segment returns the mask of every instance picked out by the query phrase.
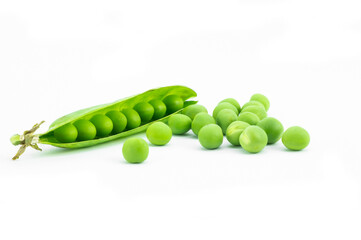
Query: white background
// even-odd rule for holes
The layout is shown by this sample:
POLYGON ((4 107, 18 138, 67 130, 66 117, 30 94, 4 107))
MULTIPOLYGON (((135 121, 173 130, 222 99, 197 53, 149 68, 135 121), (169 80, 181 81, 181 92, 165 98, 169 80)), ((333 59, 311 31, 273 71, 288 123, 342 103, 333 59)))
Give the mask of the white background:
POLYGON ((357 0, 328 1, 316 0, 294 1, 271 0, 219 1, 107 1, 82 1, 78 0, 52 1, 1 1, 0 6, 1 151, 0 162, 0 239, 272 239, 361 239, 361 211, 360 97, 361 85, 361 2, 357 0), (175 136, 166 147, 150 147, 149 157, 144 164, 136 165, 126 164, 121 153, 123 139, 92 148, 70 151, 42 145, 43 153, 30 149, 17 161, 10 160, 18 149, 9 143, 10 136, 30 128, 36 122, 47 120, 39 132, 44 132, 52 121, 63 115, 82 108, 109 102, 154 88, 178 84, 192 87, 198 94, 197 100, 211 111, 219 100, 232 96, 244 104, 256 91, 265 94, 271 101, 269 115, 280 119, 286 128, 297 124, 307 129, 311 136, 311 145, 302 152, 287 152, 280 142, 255 155, 248 154, 239 148, 232 148, 226 139, 219 150, 211 151, 203 150, 194 135, 175 136))

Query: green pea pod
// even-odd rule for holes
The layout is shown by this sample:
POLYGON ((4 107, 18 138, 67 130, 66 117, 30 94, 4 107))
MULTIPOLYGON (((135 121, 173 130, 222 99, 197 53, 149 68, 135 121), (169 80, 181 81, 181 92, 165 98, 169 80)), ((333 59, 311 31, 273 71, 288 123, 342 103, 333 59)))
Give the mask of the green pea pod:
POLYGON ((90 120, 95 114, 104 114, 112 110, 116 110, 120 111, 127 108, 133 108, 138 102, 148 102, 154 99, 162 99, 169 95, 176 95, 182 98, 185 102, 183 108, 173 113, 156 120, 157 121, 165 121, 172 115, 181 111, 188 106, 196 103, 198 101, 186 101, 188 99, 197 96, 196 92, 189 88, 184 86, 169 86, 155 89, 152 89, 140 94, 122 99, 111 103, 99 105, 77 111, 61 117, 53 122, 45 133, 39 134, 34 134, 34 133, 44 121, 38 124, 35 124, 32 129, 26 131, 21 135, 16 134, 10 138, 13 145, 21 145, 20 149, 13 158, 13 160, 17 159, 25 150, 29 146, 37 150, 41 150, 37 144, 46 144, 63 148, 79 148, 88 147, 107 142, 116 139, 129 136, 146 130, 149 125, 154 122, 154 121, 141 125, 136 128, 124 131, 120 133, 90 140, 82 141, 77 141, 69 143, 63 143, 58 141, 54 136, 54 131, 68 123, 73 123, 80 119, 90 120))

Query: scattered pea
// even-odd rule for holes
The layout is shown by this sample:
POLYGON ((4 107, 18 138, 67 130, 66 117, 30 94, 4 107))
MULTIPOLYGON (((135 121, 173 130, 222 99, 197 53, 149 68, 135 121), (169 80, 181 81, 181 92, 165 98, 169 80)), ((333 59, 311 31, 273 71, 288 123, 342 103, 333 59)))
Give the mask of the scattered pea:
POLYGON ((121 110, 123 114, 124 114, 127 119, 127 124, 126 129, 132 129, 136 128, 141 125, 141 119, 139 115, 134 109, 128 108, 126 109, 121 110))
POLYGON ((239 105, 238 101, 233 98, 227 98, 223 100, 219 103, 226 102, 230 103, 235 106, 238 112, 238 114, 241 110, 240 103, 239 105))
POLYGON ((267 113, 263 107, 252 105, 254 106, 249 106, 243 109, 242 108, 242 113, 245 112, 251 112, 257 115, 259 118, 261 120, 266 117, 267 117, 267 113))
POLYGON ((223 135, 222 130, 218 125, 214 124, 209 124, 205 126, 199 131, 199 133, 198 138, 200 143, 204 148, 209 149, 215 149, 219 147, 222 144, 223 140, 223 135))
POLYGON ((256 125, 262 128, 266 133, 268 138, 268 144, 273 144, 277 142, 281 137, 284 130, 282 123, 278 120, 272 117, 267 117, 263 119, 256 125))
POLYGON ((76 128, 73 124, 68 123, 61 127, 56 129, 54 132, 54 137, 60 142, 65 143, 69 143, 73 142, 77 139, 78 133, 78 132, 76 128))
POLYGON ((113 128, 113 124, 112 120, 108 117, 104 115, 100 114, 96 114, 98 115, 93 116, 90 120, 94 125, 96 129, 96 135, 99 137, 105 137, 109 135, 112 132, 113 128))
POLYGON ((240 141, 239 141, 241 133, 248 127, 251 125, 246 122, 240 121, 233 121, 228 127, 226 131, 226 137, 229 142, 233 145, 235 146, 239 146, 240 145, 240 141))
POLYGON ((182 114, 184 114, 191 118, 192 121, 196 115, 201 112, 209 113, 208 112, 208 110, 202 105, 198 104, 195 104, 191 105, 185 108, 182 112, 182 114))
POLYGON ((237 117, 236 113, 233 111, 229 109, 222 109, 217 115, 216 119, 216 123, 221 127, 223 134, 226 134, 226 131, 228 127, 232 122, 236 121, 237 117))
POLYGON ((257 126, 248 126, 242 133, 239 140, 241 145, 243 149, 251 153, 257 153, 261 151, 267 144, 267 135, 263 129, 257 126))
POLYGON ((221 102, 223 103, 220 103, 214 108, 212 116, 216 119, 217 115, 221 110, 225 109, 229 109, 233 111, 238 115, 238 111, 236 107, 230 103, 226 102, 221 102))
POLYGON ((242 109, 243 109, 249 106, 259 106, 265 109, 264 105, 260 102, 258 101, 251 100, 251 101, 245 103, 242 107, 242 109))
POLYGON ((153 120, 156 120, 161 118, 165 116, 167 108, 163 101, 162 101, 158 99, 154 99, 148 102, 153 106, 154 110, 153 120))
POLYGON ((267 97, 261 94, 257 93, 257 94, 252 95, 250 99, 251 100, 257 101, 263 104, 266 111, 268 111, 270 106, 270 103, 267 97))
POLYGON ((154 108, 150 103, 146 102, 141 102, 137 104, 136 104, 133 109, 138 112, 139 115, 141 119, 142 124, 143 123, 148 123, 152 118, 154 114, 154 108))
POLYGON ((122 150, 123 155, 126 161, 130 163, 141 163, 147 159, 149 152, 149 147, 147 143, 144 139, 136 137, 134 137, 126 140, 123 145, 122 150))
POLYGON ((89 120, 81 119, 74 122, 74 126, 75 126, 78 132, 77 140, 79 141, 83 141, 90 140, 94 139, 96 135, 96 128, 89 120))
POLYGON ((250 124, 251 125, 255 125, 260 121, 259 117, 255 114, 251 112, 242 112, 238 115, 237 120, 246 122, 250 124))
POLYGON ((171 139, 172 135, 172 131, 170 127, 164 123, 162 122, 157 122, 153 123, 148 127, 146 131, 146 135, 148 139, 152 144, 157 145, 164 145, 168 143, 171 139))
POLYGON ((210 115, 207 113, 202 112, 202 113, 197 114, 194 119, 191 125, 191 128, 194 134, 197 135, 201 128, 207 125, 208 124, 215 124, 216 122, 214 118, 210 115))
POLYGON ((191 118, 186 115, 182 114, 175 114, 171 116, 170 116, 168 120, 168 124, 171 129, 173 134, 179 135, 184 134, 190 130, 192 121, 191 118))
POLYGON ((180 96, 176 95, 167 95, 163 100, 164 104, 165 103, 167 110, 167 114, 170 114, 175 112, 183 108, 184 104, 184 101, 180 96))
POLYGON ((305 148, 309 145, 310 140, 310 136, 308 132, 303 128, 298 126, 294 126, 289 128, 283 133, 282 137, 282 141, 285 147, 291 150, 295 150, 296 151, 301 150, 305 148))
POLYGON ((113 110, 114 111, 109 111, 109 112, 105 114, 110 118, 113 124, 113 127, 112 134, 117 134, 121 132, 126 128, 127 124, 127 119, 123 113, 122 112, 113 110))

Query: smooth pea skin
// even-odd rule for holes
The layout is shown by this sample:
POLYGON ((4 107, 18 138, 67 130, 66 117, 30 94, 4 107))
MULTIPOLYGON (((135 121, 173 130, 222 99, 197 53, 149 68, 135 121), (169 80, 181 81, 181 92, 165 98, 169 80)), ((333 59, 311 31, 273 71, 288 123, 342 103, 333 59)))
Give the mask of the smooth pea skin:
POLYGON ((265 109, 263 107, 252 105, 254 106, 249 106, 243 109, 242 108, 242 113, 245 112, 251 112, 257 115, 259 118, 261 120, 266 117, 267 117, 267 113, 265 109))
POLYGON ((152 105, 154 109, 153 120, 156 120, 161 118, 165 116, 167 108, 163 101, 162 101, 158 99, 154 99, 148 102, 152 105))
POLYGON ((79 141, 83 141, 90 140, 94 139, 96 135, 96 128, 93 123, 92 124, 89 120, 81 119, 79 120, 78 120, 73 124, 76 128, 78 132, 77 140, 79 141))
POLYGON ((54 131, 54 137, 60 142, 65 143, 69 143, 73 142, 77 139, 78 133, 78 132, 75 126, 69 123, 59 128, 54 131))
POLYGON ((260 121, 259 117, 255 114, 251 112, 242 112, 238 115, 237 120, 239 121, 243 121, 249 123, 251 125, 255 125, 260 121))
POLYGON ((222 145, 223 139, 223 135, 222 130, 218 125, 214 124, 209 124, 205 126, 199 131, 198 138, 200 143, 204 148, 209 149, 215 149, 222 145))
POLYGON ((199 113, 204 112, 204 113, 208 113, 208 110, 202 105, 198 104, 194 104, 185 108, 182 112, 182 114, 186 115, 192 119, 190 120, 193 120, 195 116, 199 113))
POLYGON ((128 108, 129 109, 125 109, 121 110, 123 114, 124 114, 127 119, 127 124, 126 129, 130 130, 138 127, 141 125, 141 119, 139 115, 134 109, 128 108))
POLYGON ((105 115, 100 114, 96 114, 98 115, 93 116, 90 120, 94 125, 96 128, 96 135, 99 137, 105 137, 109 135, 112 132, 113 128, 113 123, 111 119, 105 115))
POLYGON ((223 134, 226 134, 226 131, 228 127, 232 122, 236 121, 237 117, 237 114, 233 111, 229 109, 222 109, 217 115, 216 119, 216 123, 221 127, 223 134))
POLYGON ((266 111, 268 111, 270 106, 270 103, 267 97, 261 94, 257 93, 257 94, 252 95, 250 99, 252 102, 252 100, 257 101, 263 104, 264 107, 266 111))
POLYGON ((253 153, 257 153, 261 151, 267 144, 268 138, 267 140, 267 135, 263 129, 257 126, 248 126, 242 133, 239 140, 242 147, 242 148, 248 152, 253 153))
POLYGON ((215 124, 216 122, 214 118, 210 115, 207 113, 202 112, 202 113, 197 114, 192 122, 191 127, 192 130, 195 135, 197 135, 201 128, 209 124, 215 124))
POLYGON ((223 103, 220 103, 214 108, 212 116, 216 119, 217 115, 221 110, 225 109, 229 109, 233 111, 238 115, 239 112, 238 111, 236 107, 230 103, 226 102, 221 102, 223 103))
POLYGON ((144 139, 140 138, 133 137, 126 140, 123 145, 122 150, 123 156, 127 162, 132 163, 141 163, 147 159, 149 152, 149 147, 147 143, 144 139))
POLYGON ((283 133, 282 137, 282 141, 285 147, 291 150, 299 151, 305 148, 309 145, 310 140, 310 136, 308 132, 303 128, 298 126, 294 126, 289 128, 283 133))
POLYGON ((170 116, 168 120, 168 124, 171 129, 173 134, 179 135, 184 134, 190 130, 192 121, 191 118, 186 115, 182 114, 175 114, 171 116, 170 116))
POLYGON ((278 120, 272 117, 267 117, 263 119, 256 125, 262 128, 266 133, 268 138, 268 144, 273 144, 277 142, 281 137, 284 130, 282 123, 278 120))
POLYGON ((163 100, 167 108, 167 114, 170 114, 175 112, 183 108, 184 104, 184 100, 180 97, 177 95, 167 95, 163 100))
POLYGON ((239 138, 240 140, 240 136, 245 129, 251 125, 247 123, 242 121, 233 121, 228 127, 226 131, 226 137, 229 142, 233 145, 235 146, 239 146, 240 145, 239 138))
POLYGON ((142 123, 148 123, 152 118, 154 114, 154 108, 150 103, 146 102, 141 102, 137 104, 136 104, 133 109, 139 114, 142 123))
POLYGON ((225 102, 231 103, 231 104, 235 106, 238 112, 242 111, 241 110, 241 107, 237 100, 236 100, 233 98, 227 98, 221 101, 220 102, 220 103, 225 102))
POLYGON ((127 123, 127 119, 123 113, 119 111, 114 110, 112 111, 108 111, 110 112, 106 113, 106 116, 110 118, 113 124, 113 127, 112 134, 117 134, 123 131, 126 127, 127 123))
POLYGON ((245 103, 242 107, 242 109, 243 109, 249 106, 259 106, 263 108, 264 108, 264 105, 261 103, 257 101, 252 100, 250 101, 245 103))
POLYGON ((171 139, 172 135, 172 131, 170 127, 169 126, 162 122, 155 122, 150 125, 146 131, 146 135, 148 139, 152 144, 161 146, 167 144, 171 139))

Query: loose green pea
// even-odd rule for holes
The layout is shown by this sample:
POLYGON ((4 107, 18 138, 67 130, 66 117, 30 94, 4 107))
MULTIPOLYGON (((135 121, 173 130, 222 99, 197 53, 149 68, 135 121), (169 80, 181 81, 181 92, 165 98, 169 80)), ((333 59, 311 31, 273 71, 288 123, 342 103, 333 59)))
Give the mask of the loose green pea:
POLYGON ((59 142, 66 143, 74 142, 77 138, 78 134, 78 132, 75 126, 69 123, 59 128, 54 131, 54 136, 59 142))
POLYGON ((105 114, 110 118, 113 124, 113 127, 112 134, 117 134, 123 131, 126 127, 127 123, 127 119, 123 113, 122 112, 113 110, 114 111, 109 111, 109 112, 105 114))
POLYGON ((197 135, 201 128, 209 124, 215 124, 216 122, 214 118, 210 115, 207 113, 201 112, 203 113, 198 113, 195 117, 191 125, 191 128, 194 134, 197 135))
POLYGON ((153 120, 156 120, 161 118, 165 116, 167 108, 163 101, 162 101, 158 99, 154 99, 148 102, 153 106, 154 109, 153 120))
POLYGON ((226 131, 228 127, 232 122, 236 121, 237 117, 237 114, 233 111, 229 109, 222 109, 217 115, 216 119, 216 123, 221 127, 223 134, 226 134, 226 131))
POLYGON ((113 123, 111 119, 105 115, 100 114, 96 114, 98 115, 93 116, 90 120, 94 125, 96 128, 96 135, 99 137, 105 137, 109 135, 112 132, 113 128, 113 123))
POLYGON ((163 100, 167 108, 167 114, 170 114, 175 112, 183 108, 184 104, 184 100, 180 97, 177 95, 167 95, 163 100))
POLYGON ((255 114, 251 112, 242 112, 238 115, 237 120, 246 122, 250 124, 251 125, 255 125, 260 121, 259 117, 255 114))
POLYGON ((126 140, 123 145, 122 150, 123 155, 126 161, 130 163, 141 163, 147 159, 149 152, 149 148, 148 144, 145 140, 141 138, 134 137, 126 140))
POLYGON ((185 108, 182 112, 182 114, 184 114, 191 118, 192 121, 196 115, 201 112, 209 113, 208 112, 208 110, 202 105, 198 104, 195 104, 191 105, 185 108))
POLYGON ((240 136, 245 129, 251 125, 247 123, 242 121, 233 121, 228 127, 226 131, 226 137, 229 142, 233 145, 235 146, 239 146, 240 145, 239 138, 240 140, 240 136))
POLYGON ((303 128, 298 126, 294 126, 289 128, 283 133, 282 137, 282 141, 285 147, 291 150, 295 150, 296 151, 301 150, 305 148, 309 145, 310 140, 310 136, 308 132, 303 128))
POLYGON ((222 130, 218 125, 214 124, 209 124, 205 126, 199 131, 199 133, 198 138, 200 143, 204 148, 209 149, 215 149, 222 145, 223 139, 223 135, 222 130))
POLYGON ((250 99, 251 100, 257 101, 263 104, 266 111, 268 111, 270 106, 270 103, 267 97, 261 94, 257 93, 257 94, 252 95, 250 99))
POLYGON ((272 117, 267 117, 263 119, 256 125, 262 128, 266 133, 268 138, 268 144, 273 144, 277 142, 281 137, 284 130, 282 123, 278 120, 272 117))
POLYGON ((172 135, 172 131, 170 127, 164 123, 162 122, 155 122, 150 125, 146 131, 146 135, 148 139, 152 144, 157 145, 164 145, 168 143, 171 139, 172 135))
POLYGON ((242 113, 245 112, 251 112, 257 115, 259 118, 261 120, 266 117, 267 117, 267 113, 263 107, 252 105, 254 106, 249 106, 243 109, 242 108, 242 113))
POLYGON ((124 114, 127 119, 127 124, 126 129, 133 129, 139 127, 141 124, 141 119, 139 115, 134 109, 128 108, 126 109, 121 110, 123 114, 124 114))
POLYGON ((89 120, 81 119, 79 120, 78 120, 73 124, 76 128, 78 132, 77 140, 79 141, 83 141, 90 140, 94 139, 96 135, 96 128, 93 123, 92 124, 89 120))
POLYGON ((171 129, 173 134, 179 135, 184 134, 190 130, 192 121, 191 118, 186 115, 182 114, 175 114, 171 116, 170 116, 168 120, 168 124, 171 129))
POLYGON ((141 119, 142 124, 143 123, 148 123, 152 118, 154 114, 154 108, 150 103, 146 102, 141 102, 137 104, 136 104, 133 109, 138 112, 139 115, 141 119))
POLYGON ((257 153, 261 151, 267 144, 267 135, 263 129, 257 126, 248 126, 242 133, 239 140, 242 147, 242 148, 251 153, 257 153))
POLYGON ((225 109, 229 109, 233 111, 238 115, 238 111, 236 107, 230 103, 226 102, 221 102, 223 103, 220 103, 214 108, 212 116, 216 119, 217 115, 221 110, 225 109))
POLYGON ((261 102, 252 100, 248 102, 243 105, 242 108, 243 109, 249 106, 259 106, 265 109, 264 105, 261 103, 261 102))
POLYGON ((238 114, 241 110, 240 103, 239 105, 238 101, 233 98, 227 98, 223 100, 219 103, 226 102, 230 103, 235 106, 238 112, 238 114))

